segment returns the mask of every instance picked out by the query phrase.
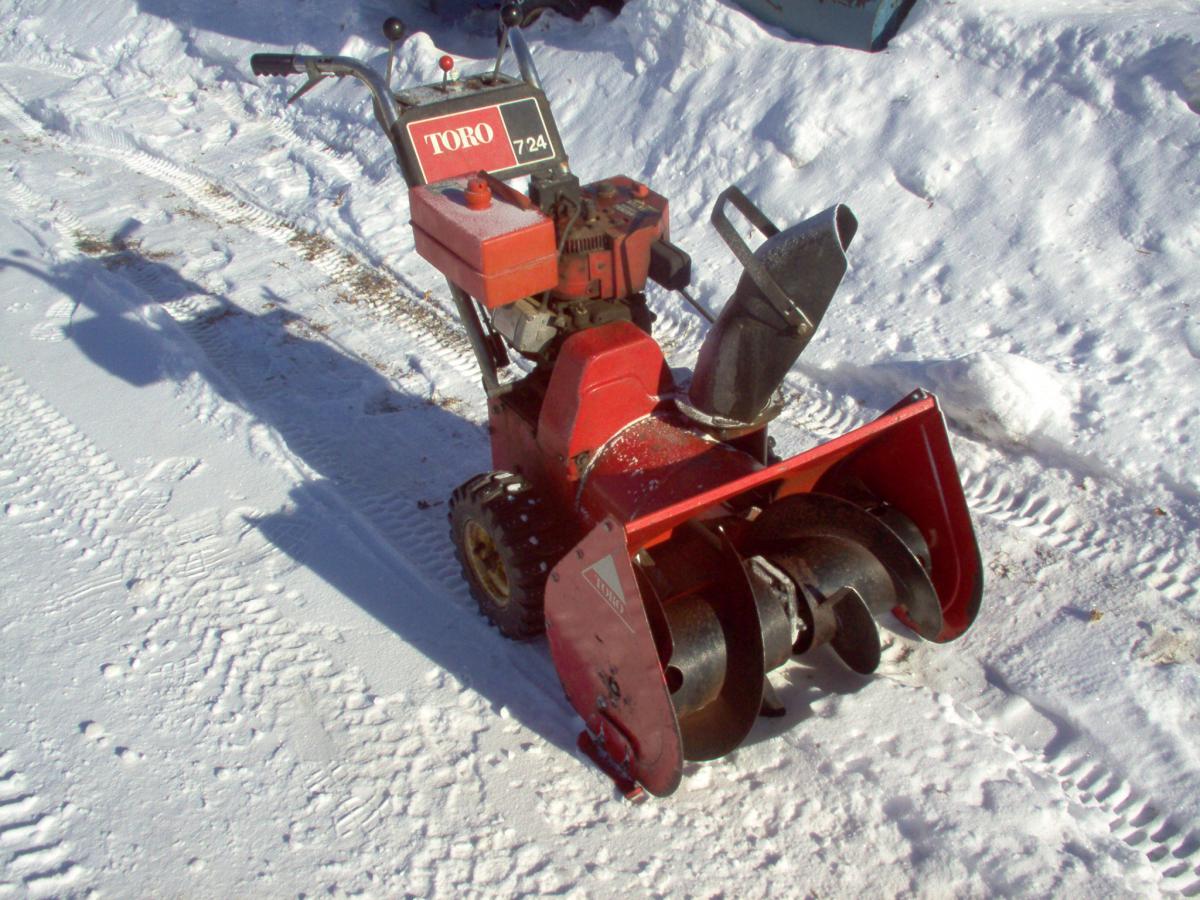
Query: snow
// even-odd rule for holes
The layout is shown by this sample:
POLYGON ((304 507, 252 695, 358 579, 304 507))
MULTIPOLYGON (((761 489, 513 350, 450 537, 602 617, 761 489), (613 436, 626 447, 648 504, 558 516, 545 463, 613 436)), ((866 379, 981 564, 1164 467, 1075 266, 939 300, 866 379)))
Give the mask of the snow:
MULTIPOLYGON (((508 645, 479 618, 457 572, 445 529, 445 498, 489 461, 481 390, 443 283, 413 251, 405 189, 358 84, 325 85, 289 108, 284 82, 250 77, 248 55, 259 50, 357 54, 382 70, 384 2, 205 4, 187 0, 8 0, 0 59, 0 894, 18 896, 483 895, 1200 896, 1200 468, 1200 117, 1200 13, 1192 0, 923 0, 883 55, 795 42, 719 0, 631 0, 621 17, 543 18, 528 34, 575 172, 590 180, 623 172, 671 199, 672 238, 696 260, 695 296, 716 309, 732 289, 738 267, 706 221, 717 192, 735 181, 781 225, 844 201, 860 220, 848 277, 787 387, 790 403, 774 434, 787 454, 866 422, 919 384, 942 397, 989 578, 976 628, 949 646, 922 645, 890 630, 880 673, 863 681, 826 658, 780 671, 786 718, 760 721, 746 746, 716 763, 690 766, 676 796, 631 807, 573 746, 579 722, 563 699, 544 644, 508 645)), ((443 51, 467 72, 490 64, 488 25, 454 28, 404 7, 417 33, 398 52, 396 83, 437 80, 443 51)), ((651 298, 672 366, 692 364, 706 325, 682 303, 661 292, 651 298)))

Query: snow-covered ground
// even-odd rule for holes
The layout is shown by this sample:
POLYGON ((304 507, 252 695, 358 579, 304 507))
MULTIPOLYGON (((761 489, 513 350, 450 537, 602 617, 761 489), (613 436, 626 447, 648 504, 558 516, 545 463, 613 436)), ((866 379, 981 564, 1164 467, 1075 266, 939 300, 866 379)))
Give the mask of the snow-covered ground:
MULTIPOLYGON (((413 253, 404 187, 357 84, 326 85, 290 108, 284 83, 249 76, 252 51, 342 52, 383 66, 379 22, 397 11, 419 29, 398 54, 398 82, 434 81, 442 51, 482 68, 493 44, 484 24, 454 30, 399 1, 5 0, 0 72, 0 896, 211 896, 520 894, 738 896, 1200 896, 1200 9, 1193 0, 923 0, 887 53, 872 55, 792 41, 719 0, 632 0, 621 17, 543 18, 529 34, 575 170, 587 180, 624 172, 672 198, 672 237, 696 259, 696 293, 712 307, 724 302, 738 268, 706 221, 715 194, 734 181, 781 223, 843 200, 862 222, 846 284, 788 386, 791 404, 774 433, 789 454, 867 421, 918 384, 940 393, 989 574, 983 612, 966 638, 937 648, 890 634, 881 672, 863 681, 828 660, 782 670, 786 720, 762 720, 745 746, 719 762, 689 768, 678 794, 633 807, 573 747, 579 722, 562 697, 545 645, 508 645, 478 617, 452 560, 443 505, 454 486, 488 465, 482 393, 441 279, 413 253)), ((706 326, 671 295, 651 298, 672 364, 690 366, 706 326)))

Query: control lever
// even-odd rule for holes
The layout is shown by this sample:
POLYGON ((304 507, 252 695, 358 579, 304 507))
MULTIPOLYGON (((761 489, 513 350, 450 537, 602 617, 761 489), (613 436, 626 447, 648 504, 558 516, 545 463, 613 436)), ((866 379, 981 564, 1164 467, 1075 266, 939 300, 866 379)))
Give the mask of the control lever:
POLYGON ((496 83, 499 79, 502 61, 509 44, 509 30, 519 26, 523 18, 523 12, 519 2, 508 2, 501 7, 499 15, 501 28, 497 55, 494 70, 491 77, 491 82, 496 83))
POLYGON ((389 44, 385 81, 390 91, 391 86, 396 48, 403 41, 407 34, 407 29, 403 21, 395 17, 389 17, 384 21, 382 31, 389 44))
POLYGON ((304 63, 305 71, 308 76, 307 82, 288 98, 287 105, 290 105, 299 99, 304 95, 320 84, 328 75, 319 71, 313 61, 305 58, 304 63))
POLYGON ((455 64, 453 58, 448 55, 444 55, 439 58, 438 64, 443 73, 443 80, 441 86, 442 92, 449 92, 452 86, 451 77, 455 64))

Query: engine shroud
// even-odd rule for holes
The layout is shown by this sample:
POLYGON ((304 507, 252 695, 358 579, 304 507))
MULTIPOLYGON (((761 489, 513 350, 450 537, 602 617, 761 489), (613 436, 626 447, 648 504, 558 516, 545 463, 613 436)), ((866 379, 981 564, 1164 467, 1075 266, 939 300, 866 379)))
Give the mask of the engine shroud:
POLYGON ((582 187, 579 207, 564 224, 563 253, 559 263, 559 282, 553 293, 560 300, 604 300, 624 297, 643 291, 649 276, 652 246, 656 240, 669 240, 668 200, 645 185, 624 176, 615 176, 582 187))

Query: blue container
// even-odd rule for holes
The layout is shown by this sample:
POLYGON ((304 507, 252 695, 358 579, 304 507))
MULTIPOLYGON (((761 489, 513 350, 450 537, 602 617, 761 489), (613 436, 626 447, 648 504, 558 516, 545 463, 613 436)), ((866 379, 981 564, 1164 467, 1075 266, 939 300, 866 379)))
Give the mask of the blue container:
POLYGON ((917 0, 734 0, 737 4, 767 23, 780 27, 792 34, 815 42, 871 51, 882 50, 897 31, 917 0))

